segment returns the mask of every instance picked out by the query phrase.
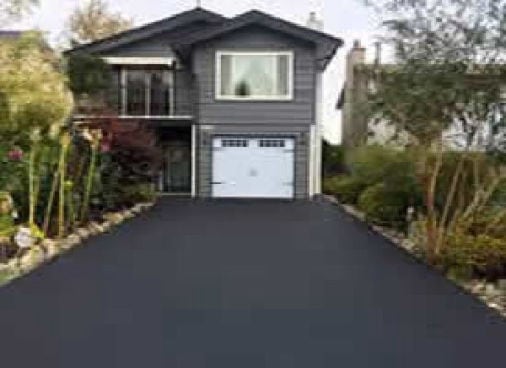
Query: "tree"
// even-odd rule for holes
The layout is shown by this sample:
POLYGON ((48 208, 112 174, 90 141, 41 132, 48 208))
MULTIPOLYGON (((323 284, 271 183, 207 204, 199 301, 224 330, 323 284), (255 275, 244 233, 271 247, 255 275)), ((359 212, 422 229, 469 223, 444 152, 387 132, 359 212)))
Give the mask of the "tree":
POLYGON ((73 42, 84 43, 95 41, 118 33, 128 29, 132 27, 132 20, 124 17, 120 14, 111 12, 106 1, 102 0, 89 0, 81 7, 77 7, 74 11, 69 20, 69 26, 73 42))
POLYGON ((0 141, 9 145, 18 145, 23 148, 27 148, 33 130, 38 130, 40 134, 44 135, 54 128, 63 124, 72 107, 72 98, 66 87, 66 80, 64 76, 58 69, 58 61, 52 53, 48 51, 40 34, 35 32, 25 34, 20 40, 0 42, 0 97, 0 103, 2 107, 0 111, 0 141))
MULTIPOLYGON (((485 151, 494 156, 504 156, 504 146, 505 112, 502 105, 503 93, 502 87, 506 81, 506 71, 504 66, 506 47, 506 0, 369 0, 368 3, 380 11, 386 31, 384 42, 390 44, 395 52, 397 62, 394 67, 373 69, 370 76, 376 83, 370 98, 370 113, 396 127, 397 131, 408 135, 411 149, 416 150, 418 179, 423 189, 426 220, 426 248, 429 259, 433 260, 437 257, 444 243, 446 233, 455 223, 458 217, 469 216, 479 210, 487 201, 504 176, 504 170, 500 165, 487 167, 490 172, 484 180, 475 180, 475 194, 469 202, 459 207, 455 203, 456 191, 464 177, 465 160, 478 158, 477 150, 485 151), (446 200, 441 209, 436 206, 436 190, 449 142, 452 147, 459 146, 460 159, 448 186, 446 200), (456 128, 460 134, 447 135, 456 128)), ((476 160, 474 174, 479 171, 479 164, 476 160)))
POLYGON ((18 20, 25 14, 30 12, 34 7, 39 5, 39 0, 3 0, 0 4, 0 22, 5 23, 9 21, 13 21, 18 20))

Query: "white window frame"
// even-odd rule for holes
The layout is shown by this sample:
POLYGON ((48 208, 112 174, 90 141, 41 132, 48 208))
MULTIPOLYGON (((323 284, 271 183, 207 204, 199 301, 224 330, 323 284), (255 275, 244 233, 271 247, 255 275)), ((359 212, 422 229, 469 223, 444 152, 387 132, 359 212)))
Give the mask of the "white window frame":
POLYGON ((293 100, 294 94, 294 51, 247 51, 225 50, 216 51, 215 66, 215 96, 216 100, 233 101, 289 101, 293 100), (284 96, 263 96, 259 95, 253 96, 245 96, 223 95, 221 92, 221 61, 223 55, 238 56, 288 56, 288 95, 284 96))

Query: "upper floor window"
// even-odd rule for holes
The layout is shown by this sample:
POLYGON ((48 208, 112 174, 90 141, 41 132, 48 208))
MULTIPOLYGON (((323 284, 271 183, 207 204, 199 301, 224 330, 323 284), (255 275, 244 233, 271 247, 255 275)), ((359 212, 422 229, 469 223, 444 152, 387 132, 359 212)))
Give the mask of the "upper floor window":
POLYGON ((153 68, 147 69, 137 68, 126 68, 123 70, 124 76, 124 87, 123 91, 124 107, 124 112, 126 115, 139 116, 165 116, 171 114, 172 75, 169 70, 153 68))
POLYGON ((288 51, 278 52, 250 52, 220 51, 217 53, 216 72, 216 97, 219 99, 242 100, 291 100, 293 96, 293 52, 288 51))

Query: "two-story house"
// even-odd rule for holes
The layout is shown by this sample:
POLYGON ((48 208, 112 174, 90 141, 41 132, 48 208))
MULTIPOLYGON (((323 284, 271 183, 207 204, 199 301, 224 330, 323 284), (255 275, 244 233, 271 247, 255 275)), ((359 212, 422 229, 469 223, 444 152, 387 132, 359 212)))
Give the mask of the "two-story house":
MULTIPOLYGON (((322 116, 322 74, 343 41, 317 30, 297 25, 258 11, 251 11, 229 19, 198 7, 193 10, 70 50, 67 54, 86 53, 99 56, 111 65, 114 74, 110 97, 120 120, 141 120, 157 131, 159 142, 165 153, 165 163, 158 184, 161 191, 172 193, 186 193, 197 197, 310 198, 320 193, 322 116)), ((80 119, 93 117, 75 116, 80 119)))

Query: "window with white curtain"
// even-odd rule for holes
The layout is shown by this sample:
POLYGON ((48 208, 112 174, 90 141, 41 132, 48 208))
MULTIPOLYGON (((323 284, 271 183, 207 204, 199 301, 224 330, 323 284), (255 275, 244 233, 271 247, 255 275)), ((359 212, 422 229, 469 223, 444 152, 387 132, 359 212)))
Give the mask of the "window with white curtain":
POLYGON ((286 52, 229 52, 221 51, 217 53, 216 90, 217 99, 247 100, 288 100, 292 99, 293 93, 293 53, 288 51, 286 52))

